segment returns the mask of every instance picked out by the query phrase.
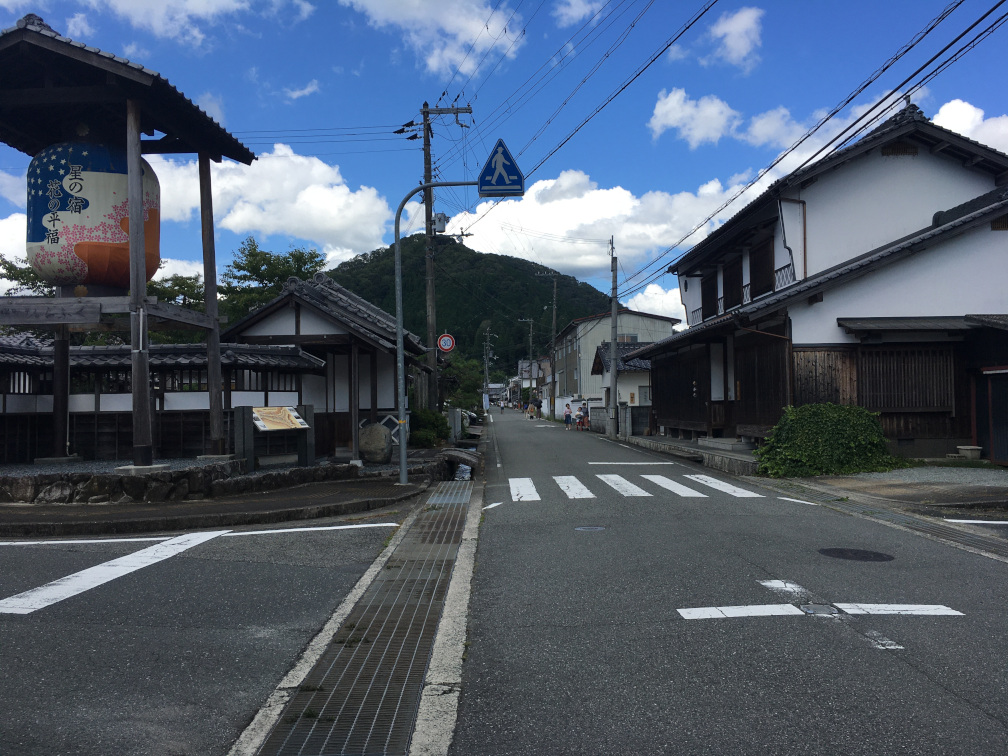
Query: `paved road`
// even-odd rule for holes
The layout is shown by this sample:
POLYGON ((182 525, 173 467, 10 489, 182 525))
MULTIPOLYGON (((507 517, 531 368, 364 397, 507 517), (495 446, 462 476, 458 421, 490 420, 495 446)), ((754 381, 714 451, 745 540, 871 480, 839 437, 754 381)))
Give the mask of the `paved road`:
POLYGON ((480 532, 460 708, 451 754, 832 753, 859 754, 1005 753, 1008 749, 1008 564, 867 520, 780 496, 757 485, 573 431, 506 413, 494 415, 488 447, 485 521, 480 532), (800 607, 837 615, 806 615, 800 607))
POLYGON ((346 518, 295 523, 293 527, 250 527, 225 531, 169 534, 149 540, 99 539, 46 540, 35 545, 0 543, 0 754, 7 756, 205 755, 225 754, 313 637, 380 552, 406 511, 384 510, 352 523, 346 518), (345 529, 349 523, 372 526, 345 529))

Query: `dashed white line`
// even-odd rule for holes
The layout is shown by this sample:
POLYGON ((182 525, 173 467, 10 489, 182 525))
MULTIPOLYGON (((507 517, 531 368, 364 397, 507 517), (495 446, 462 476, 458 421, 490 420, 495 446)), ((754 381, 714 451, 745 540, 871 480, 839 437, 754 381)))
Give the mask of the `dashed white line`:
POLYGON ((665 489, 684 497, 692 497, 707 498, 706 494, 704 494, 674 481, 666 477, 658 475, 642 475, 641 477, 665 489))
POLYGON ((484 507, 483 508, 484 511, 487 510, 500 506, 503 502, 497 502, 488 505, 484 507))
POLYGON ((595 495, 574 476, 555 476, 553 478, 564 493, 571 499, 580 499, 595 498, 595 495))
POLYGON ((531 478, 509 478, 512 500, 516 502, 523 501, 540 501, 541 499, 537 491, 531 478))
POLYGON ((0 601, 0 613, 28 614, 84 592, 122 576, 169 558, 198 545, 224 534, 229 531, 211 531, 183 535, 82 571, 0 601))
POLYGON ((161 542, 170 540, 170 536, 158 537, 120 538, 88 539, 63 540, 35 541, 0 541, 0 546, 32 546, 102 544, 117 543, 146 542, 161 542))
POLYGON ((733 606, 687 608, 681 608, 676 611, 685 619, 731 618, 765 616, 804 616, 803 612, 791 604, 765 604, 761 605, 733 606))
POLYGON ((611 474, 600 474, 596 476, 619 493, 629 497, 651 497, 652 494, 635 485, 619 475, 611 474))
POLYGON ((963 613, 942 605, 885 604, 853 603, 833 603, 835 607, 848 614, 895 615, 938 616, 948 615, 963 616, 963 613))
POLYGON ((706 475, 686 475, 685 477, 697 482, 728 494, 737 498, 764 498, 761 494, 742 489, 725 482, 706 475))

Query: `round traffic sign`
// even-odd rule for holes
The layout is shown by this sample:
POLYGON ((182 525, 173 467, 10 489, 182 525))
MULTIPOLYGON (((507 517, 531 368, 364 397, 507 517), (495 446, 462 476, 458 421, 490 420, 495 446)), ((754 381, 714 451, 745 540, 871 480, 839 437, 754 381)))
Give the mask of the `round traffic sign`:
POLYGON ((450 334, 444 333, 438 339, 438 348, 444 352, 449 352, 453 350, 455 346, 455 339, 450 334))

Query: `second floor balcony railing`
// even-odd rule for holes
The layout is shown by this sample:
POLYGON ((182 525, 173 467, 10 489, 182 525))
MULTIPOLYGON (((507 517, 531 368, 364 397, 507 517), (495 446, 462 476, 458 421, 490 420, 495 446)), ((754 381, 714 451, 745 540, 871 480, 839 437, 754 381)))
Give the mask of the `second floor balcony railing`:
POLYGON ((796 279, 793 264, 789 264, 775 270, 775 291, 783 288, 795 282, 796 279))

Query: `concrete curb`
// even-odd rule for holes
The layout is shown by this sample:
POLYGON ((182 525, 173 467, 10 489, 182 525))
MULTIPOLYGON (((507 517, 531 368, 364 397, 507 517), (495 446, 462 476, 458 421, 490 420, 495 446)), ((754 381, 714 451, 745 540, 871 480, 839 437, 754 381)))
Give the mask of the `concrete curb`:
POLYGON ((422 494, 431 486, 429 478, 415 488, 395 496, 356 499, 328 504, 253 511, 249 510, 170 515, 119 520, 97 520, 63 522, 49 521, 18 523, 0 523, 0 537, 55 537, 73 535, 115 535, 261 524, 266 524, 338 516, 369 511, 394 504, 422 494))

